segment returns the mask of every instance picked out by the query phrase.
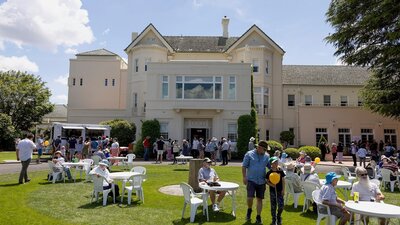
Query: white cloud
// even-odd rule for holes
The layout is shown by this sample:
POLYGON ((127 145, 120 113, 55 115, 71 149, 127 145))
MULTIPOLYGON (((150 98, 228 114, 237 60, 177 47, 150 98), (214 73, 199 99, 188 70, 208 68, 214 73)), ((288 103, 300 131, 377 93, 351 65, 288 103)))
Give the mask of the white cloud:
POLYGON ((39 47, 47 50, 56 51, 58 46, 70 47, 85 43, 91 43, 94 39, 92 31, 89 25, 88 13, 86 9, 81 9, 82 5, 81 0, 71 0, 67 1, 61 0, 29 0, 28 4, 26 0, 8 0, 0 5, 0 47, 4 48, 4 42, 9 42, 14 44, 21 48, 25 45, 39 47))
POLYGON ((36 72, 40 71, 38 65, 34 62, 30 61, 27 56, 24 56, 20 57, 14 56, 8 57, 0 55, 0 71, 16 70, 23 71, 36 72))
POLYGON ((110 28, 105 29, 102 33, 102 35, 106 35, 110 32, 110 28))
POLYGON ((78 53, 77 49, 73 48, 69 48, 65 49, 64 53, 69 54, 77 54, 78 53))
POLYGON ((67 86, 68 84, 68 75, 64 75, 66 76, 59 76, 55 79, 54 80, 55 83, 60 84, 64 86, 67 86))

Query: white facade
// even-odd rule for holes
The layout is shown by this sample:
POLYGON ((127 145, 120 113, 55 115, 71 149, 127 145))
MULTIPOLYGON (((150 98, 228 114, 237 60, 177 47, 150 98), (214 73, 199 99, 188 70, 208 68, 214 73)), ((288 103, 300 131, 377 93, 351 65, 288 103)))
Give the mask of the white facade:
POLYGON ((237 119, 241 115, 250 113, 251 71, 253 67, 253 91, 258 114, 259 138, 279 140, 281 131, 292 130, 296 137, 293 145, 315 145, 315 138, 325 129, 330 142, 337 142, 341 140, 343 131, 349 131, 351 138, 361 137, 366 130, 373 132, 376 140, 386 139, 385 133, 395 132, 392 142, 398 143, 399 122, 376 115, 362 109, 358 91, 369 76, 367 71, 361 68, 338 66, 282 66, 282 60, 285 52, 259 28, 255 24, 240 37, 229 37, 228 27, 229 19, 223 18, 221 36, 162 36, 151 23, 140 34, 132 32, 132 41, 125 50, 128 56, 127 64, 118 56, 104 49, 78 54, 76 59, 71 59, 69 83, 68 122, 95 123, 115 118, 128 119, 136 124, 139 137, 142 120, 157 119, 161 122, 161 131, 163 135, 173 139, 191 138, 195 135, 205 138, 225 136, 233 140, 237 138, 237 119), (83 85, 77 85, 81 78, 85 79, 83 85), (114 79, 114 86, 108 85, 114 79))

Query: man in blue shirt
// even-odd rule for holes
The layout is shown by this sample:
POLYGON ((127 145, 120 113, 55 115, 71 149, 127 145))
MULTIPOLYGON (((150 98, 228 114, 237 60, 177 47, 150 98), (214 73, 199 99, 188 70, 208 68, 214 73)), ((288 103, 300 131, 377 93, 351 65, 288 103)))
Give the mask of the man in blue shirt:
POLYGON ((246 218, 247 222, 251 220, 252 207, 254 198, 255 195, 257 199, 257 212, 256 223, 262 223, 261 219, 262 203, 262 198, 263 200, 266 188, 266 167, 269 166, 269 156, 266 152, 268 148, 267 141, 261 140, 256 147, 256 148, 246 153, 243 160, 242 167, 243 182, 247 188, 247 202, 248 208, 246 218))

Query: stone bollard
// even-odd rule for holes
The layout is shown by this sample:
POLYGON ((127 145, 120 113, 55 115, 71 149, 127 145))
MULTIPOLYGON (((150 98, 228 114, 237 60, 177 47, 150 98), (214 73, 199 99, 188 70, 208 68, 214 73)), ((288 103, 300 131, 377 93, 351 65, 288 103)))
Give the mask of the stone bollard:
POLYGON ((201 192, 201 190, 199 187, 198 176, 198 172, 201 167, 202 167, 203 159, 192 159, 190 160, 189 169, 189 178, 188 182, 191 187, 192 185, 193 190, 196 192, 201 192))

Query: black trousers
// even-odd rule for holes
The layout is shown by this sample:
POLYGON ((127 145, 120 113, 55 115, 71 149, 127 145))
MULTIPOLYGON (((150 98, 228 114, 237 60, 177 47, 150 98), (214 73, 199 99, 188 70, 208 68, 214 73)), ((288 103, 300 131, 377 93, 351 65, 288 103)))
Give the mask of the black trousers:
POLYGON ((357 161, 356 154, 352 154, 353 164, 353 166, 357 166, 357 163, 356 165, 357 161))
POLYGON ((31 158, 29 158, 29 159, 25 161, 21 161, 22 167, 19 178, 19 183, 22 183, 24 179, 26 183, 28 181, 28 177, 27 170, 29 165, 31 161, 31 158))
POLYGON ((228 151, 227 150, 223 150, 222 152, 221 150, 222 156, 222 163, 223 165, 227 165, 228 163, 228 151))

